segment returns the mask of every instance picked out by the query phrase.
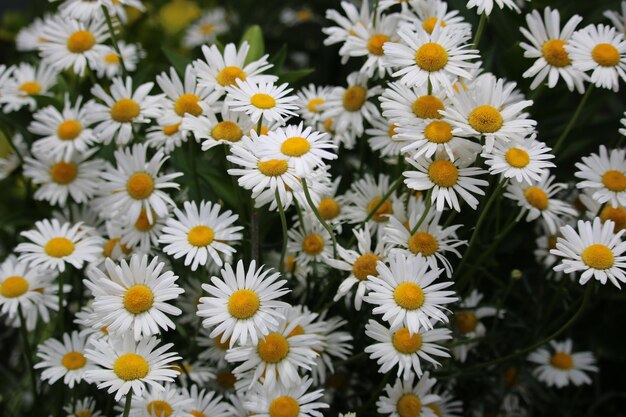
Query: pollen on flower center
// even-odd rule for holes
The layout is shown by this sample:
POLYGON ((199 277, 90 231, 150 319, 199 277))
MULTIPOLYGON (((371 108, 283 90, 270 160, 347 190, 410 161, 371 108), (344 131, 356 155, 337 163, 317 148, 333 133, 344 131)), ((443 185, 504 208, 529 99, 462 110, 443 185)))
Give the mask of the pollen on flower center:
POLYGON ((532 206, 540 210, 544 210, 548 208, 549 204, 549 199, 547 193, 539 187, 532 186, 525 189, 524 191, 524 195, 528 203, 532 206))
POLYGON ((70 240, 64 237, 56 237, 49 240, 44 247, 44 250, 48 256, 59 258, 71 255, 74 251, 74 243, 70 240))
POLYGON ((604 186, 611 191, 616 192, 621 192, 626 190, 626 176, 623 172, 615 170, 607 170, 603 175, 601 180, 604 186))
POLYGON ((154 190, 154 182, 153 178, 148 173, 139 172, 131 175, 127 182, 126 186, 128 194, 135 200, 141 200, 145 199, 151 195, 154 190))
POLYGON ((288 168, 288 163, 284 160, 273 159, 266 161, 261 161, 257 163, 257 167, 262 174, 268 176, 279 176, 287 172, 288 168))
POLYGON ((34 81, 30 81, 22 84, 19 88, 19 90, 29 95, 36 95, 40 93, 42 89, 41 85, 38 83, 34 81))
POLYGON ((60 139, 65 141, 68 140, 72 140, 76 138, 82 132, 82 127, 80 123, 76 120, 66 120, 59 124, 57 131, 57 135, 60 139))
POLYGON ((245 81, 247 77, 245 72, 241 68, 234 66, 228 66, 224 68, 217 74, 216 79, 219 84, 224 87, 234 85, 236 81, 234 80, 239 79, 245 81))
POLYGON ((415 63, 422 69, 429 72, 435 72, 440 70, 445 67, 448 62, 448 54, 444 47, 443 47, 437 43, 429 42, 419 47, 415 54, 415 63))
POLYGON ((61 362, 64 367, 68 370, 75 370, 80 369, 84 367, 87 361, 84 355, 80 352, 71 351, 65 354, 62 358, 61 362))
POLYGON ((308 102, 307 107, 308 110, 314 113, 318 113, 320 110, 320 106, 324 104, 325 100, 321 98, 313 98, 308 102))
MULTIPOLYGON (((427 19, 422 23, 422 27, 427 33, 432 34, 433 31, 439 20, 435 17, 431 17, 427 19)), ((441 20, 441 27, 446 27, 446 25, 445 21, 441 20)))
POLYGON ((310 234, 303 239, 302 246, 303 251, 309 255, 314 256, 322 252, 324 245, 324 239, 320 235, 316 234, 310 234))
POLYGON ((269 417, 297 417, 300 413, 300 407, 298 403, 294 398, 287 396, 282 396, 275 399, 270 403, 269 410, 269 417))
POLYGON ((241 320, 245 320, 251 318, 257 312, 260 307, 260 300, 258 296, 254 291, 247 289, 236 290, 229 298, 228 305, 228 310, 231 316, 241 320))
POLYGON ((370 53, 374 55, 381 56, 384 54, 383 47, 385 43, 390 41, 389 36, 382 34, 376 34, 371 36, 367 44, 367 48, 370 53))
POLYGON ((144 284, 137 284, 128 288, 123 298, 123 303, 126 310, 133 314, 141 314, 151 309, 154 301, 154 295, 152 290, 144 284))
POLYGON ((488 105, 482 105, 475 108, 468 116, 468 122, 473 129, 480 133, 493 133, 498 131, 503 126, 503 118, 500 112, 495 107, 488 105))
POLYGON ((600 43, 595 46, 592 51, 592 56, 593 60, 601 66, 606 67, 612 67, 617 65, 620 61, 620 54, 617 48, 611 44, 605 43, 600 43))
POLYGON ((258 354, 264 362, 275 364, 286 358, 289 352, 289 344, 286 338, 280 334, 275 332, 267 335, 264 339, 259 341, 258 348, 258 354))
POLYGON ((219 140, 225 140, 229 142, 238 142, 243 137, 243 132, 241 128, 234 122, 226 120, 218 123, 211 131, 211 135, 214 139, 219 140))
POLYGON ((443 117, 438 111, 446 109, 443 103, 438 97, 431 95, 426 95, 418 97, 413 103, 412 106, 412 110, 416 117, 426 119, 439 119, 443 117))
POLYGON ((355 85, 346 89, 343 95, 343 104, 344 108, 348 111, 353 112, 359 111, 364 104, 367 98, 367 90, 363 87, 359 85, 355 85))
POLYGON ((428 141, 439 144, 448 143, 452 138, 452 126, 448 123, 444 121, 434 121, 427 125, 424 131, 424 135, 428 141))
POLYGON ((568 370, 573 368, 574 364, 573 359, 571 355, 563 352, 557 352, 551 356, 550 360, 550 364, 555 367, 562 370, 568 370))
POLYGON ((613 253, 609 247, 603 244, 593 244, 584 249, 581 255, 582 260, 588 267, 600 270, 609 269, 614 265, 614 257, 613 253))
POLYGON ((160 400, 155 400, 148 403, 146 408, 150 416, 161 417, 169 417, 173 412, 172 408, 168 402, 160 400))
POLYGON ((619 231, 626 228, 626 210, 622 206, 614 207, 607 205, 601 212, 600 217, 603 222, 610 220, 614 222, 615 224, 614 228, 615 232, 619 231))
POLYGON ((377 267, 377 263, 380 259, 378 256, 372 253, 366 253, 357 258, 353 265, 352 270, 355 277, 360 281, 367 280, 370 275, 374 276, 378 276, 377 267))
POLYGON ((260 109, 266 110, 275 107, 276 101, 271 95, 263 93, 257 93, 252 95, 250 99, 250 103, 254 106, 260 109))
POLYGON ((187 93, 182 95, 176 100, 174 105, 174 109, 177 115, 182 117, 186 114, 190 114, 194 116, 199 116, 203 111, 201 107, 198 103, 200 102, 200 97, 195 94, 187 93))
POLYGON ((530 158, 529 154, 525 150, 518 148, 510 148, 505 154, 505 159, 507 163, 511 166, 515 168, 523 168, 527 166, 530 162, 530 158))
POLYGON ((335 199, 331 197, 326 197, 321 200, 318 206, 318 211, 324 220, 331 220, 335 218, 339 215, 341 211, 341 207, 335 199))
POLYGON ((446 160, 435 160, 430 165, 428 171, 428 175, 430 179, 435 185, 446 188, 452 187, 457 183, 459 174, 458 168, 451 162, 446 160))
POLYGON ((0 295, 6 298, 15 298, 20 296, 24 294, 28 291, 29 287, 28 281, 24 278, 20 276, 10 276, 3 281, 0 285, 0 295))
POLYGON ((113 104, 110 111, 111 117, 114 121, 121 123, 129 123, 140 114, 141 109, 138 103, 132 99, 128 98, 122 98, 113 104))
POLYGON ((418 417, 421 413, 422 406, 420 399, 416 395, 412 394, 403 394, 397 402, 396 409, 400 417, 418 417))
POLYGON ((415 310, 421 307, 425 300, 424 292, 420 286, 411 282, 405 282, 398 285, 394 291, 393 296, 396 303, 401 307, 408 310, 415 310))
POLYGON ((471 332, 475 330, 478 324, 478 320, 476 316, 473 312, 467 311, 462 311, 455 314, 455 320, 456 326, 460 333, 464 335, 471 332))
POLYGON ((311 145, 309 141, 302 137, 290 137, 284 141, 281 145, 281 152, 288 156, 295 157, 299 157, 307 153, 311 149, 311 145))
POLYGON ((395 349, 400 352, 404 354, 411 354, 417 352, 421 348, 422 344, 422 336, 418 333, 414 333, 412 336, 409 331, 405 326, 393 333, 392 338, 392 343, 395 349))
MULTIPOLYGON (((380 206, 372 216, 371 219, 377 222, 387 222, 388 218, 387 215, 393 214, 393 207, 392 202, 387 199, 380 206)), ((369 213, 371 213, 375 207, 379 204, 383 197, 376 197, 368 204, 367 211, 369 213)))
POLYGON ((94 35, 90 32, 86 30, 80 30, 73 33, 68 37, 66 45, 68 50, 73 53, 83 53, 93 48, 96 42, 94 35))
POLYGON ((438 248, 438 242, 436 238, 431 234, 426 232, 417 232, 410 237, 408 241, 408 246, 411 251, 415 254, 420 254, 426 257, 432 255, 437 252, 438 248))
POLYGON ((149 373, 149 365, 145 358, 135 353, 127 353, 119 356, 114 363, 113 370, 117 377, 125 381, 130 381, 143 378, 149 373))
POLYGON ((74 181, 77 176, 78 172, 77 165, 72 162, 65 162, 61 161, 56 163, 52 165, 49 172, 52 180, 56 183, 61 185, 65 185, 70 183, 74 181))
POLYGON ((108 64, 118 64, 120 63, 120 59, 118 55, 115 53, 109 53, 104 56, 104 61, 108 64))
POLYGON ((543 56, 546 61, 549 64, 555 67, 560 68, 565 67, 571 65, 571 61, 567 52, 564 47, 567 43, 565 41, 558 39, 552 39, 545 42, 542 47, 541 50, 543 56))
POLYGON ((189 243, 193 246, 200 247, 204 247, 210 245, 213 241, 215 237, 215 233, 213 229, 207 226, 203 225, 198 225, 191 228, 188 233, 187 239, 189 243))

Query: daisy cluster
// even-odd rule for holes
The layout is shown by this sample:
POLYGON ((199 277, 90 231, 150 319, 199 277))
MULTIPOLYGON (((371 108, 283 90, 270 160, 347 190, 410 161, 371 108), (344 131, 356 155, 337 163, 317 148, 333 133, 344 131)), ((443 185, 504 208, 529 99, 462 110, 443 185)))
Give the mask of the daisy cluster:
MULTIPOLYGON (((152 11, 139 0, 51 0, 54 12, 37 19, 18 33, 15 47, 30 58, 10 66, 0 65, 0 125, 12 148, 0 160, 0 179, 22 181, 40 216, 18 231, 18 244, 0 250, 0 317, 10 328, 20 328, 34 402, 54 396, 57 380, 72 391, 57 407, 69 416, 217 416, 321 417, 327 409, 404 417, 460 416, 479 412, 481 404, 463 404, 456 396, 463 374, 504 362, 507 391, 497 403, 498 411, 524 410, 533 378, 552 388, 590 384, 598 369, 592 352, 574 352, 572 338, 556 341, 578 317, 601 284, 620 289, 626 282, 626 150, 619 146, 626 135, 626 112, 617 147, 604 144, 575 163, 574 179, 559 180, 555 163, 580 110, 596 87, 608 95, 616 93, 626 80, 625 1, 621 12, 607 11, 609 23, 582 25, 583 17, 575 15, 562 24, 559 9, 531 10, 520 30, 520 54, 532 60, 523 74, 532 90, 563 85, 573 94, 584 94, 575 115, 556 140, 543 134, 532 113, 534 103, 516 83, 489 71, 481 58, 480 38, 494 7, 519 14, 527 1, 469 0, 463 13, 438 0, 340 2, 340 9, 326 11, 323 45, 333 46, 350 72, 340 86, 290 86, 275 57, 262 53, 262 36, 251 29, 239 43, 219 41, 235 19, 223 8, 202 11, 192 1, 174 0, 161 8, 161 18, 186 21, 179 42, 196 60, 173 59, 165 68, 141 44, 124 41, 136 16, 152 11), (494 341, 510 315, 505 301, 522 272, 514 269, 505 291, 479 285, 495 252, 519 223, 531 224, 539 273, 576 294, 584 292, 580 309, 552 336, 517 348, 509 357, 494 341), (465 19, 467 12, 481 15, 478 26, 465 19), (27 125, 11 124, 12 116, 29 118, 27 125), (527 363, 507 361, 525 355, 527 363), (363 385, 362 377, 381 379, 363 385), (156 66, 154 77, 143 67, 156 66), (372 392, 355 392, 365 385, 372 392)), ((279 19, 286 26, 322 21, 310 8, 284 9, 279 19)))

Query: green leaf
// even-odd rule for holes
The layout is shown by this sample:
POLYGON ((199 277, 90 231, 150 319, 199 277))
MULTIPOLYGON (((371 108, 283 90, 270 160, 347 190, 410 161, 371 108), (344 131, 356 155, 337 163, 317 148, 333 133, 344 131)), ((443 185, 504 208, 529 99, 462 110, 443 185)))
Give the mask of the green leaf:
POLYGON ((166 57, 179 74, 179 75, 184 76, 186 68, 192 61, 189 57, 181 54, 167 47, 162 47, 162 50, 166 57))
POLYGON ((279 75, 279 81, 285 83, 283 82, 290 83, 294 83, 312 74, 316 70, 313 68, 305 68, 302 69, 285 72, 279 75))
POLYGON ((240 46, 246 40, 250 46, 250 48, 245 61, 245 65, 262 57, 265 52, 265 48, 263 34, 261 28, 257 25, 253 25, 245 32, 240 42, 240 46))

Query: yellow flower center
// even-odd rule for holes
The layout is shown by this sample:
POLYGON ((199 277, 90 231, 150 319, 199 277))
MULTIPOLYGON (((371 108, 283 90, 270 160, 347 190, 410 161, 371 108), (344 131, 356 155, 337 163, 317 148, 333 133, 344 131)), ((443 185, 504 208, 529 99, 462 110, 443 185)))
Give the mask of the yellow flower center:
POLYGON ((171 136, 179 132, 179 129, 182 123, 183 122, 181 122, 174 124, 165 126, 162 128, 162 132, 167 136, 171 136))
POLYGON ((204 247, 210 245, 213 241, 215 237, 215 233, 212 228, 204 225, 198 225, 190 229, 188 233, 188 242, 193 246, 200 247, 204 247))
POLYGON ((288 156, 295 157, 299 157, 307 153, 311 149, 311 145, 308 140, 302 137, 290 137, 283 142, 281 146, 281 152, 288 156))
POLYGON ((152 290, 144 284, 138 284, 128 288, 125 294, 123 300, 124 307, 132 314, 141 314, 151 309, 154 301, 154 295, 152 290))
POLYGON ((52 165, 49 172, 52 180, 58 184, 65 185, 70 183, 74 181, 78 173, 78 170, 76 164, 71 162, 65 162, 61 161, 52 165))
POLYGON ((215 26, 211 24, 207 23, 200 26, 200 32, 204 35, 208 35, 214 32, 215 30, 215 26))
POLYGON ((173 413, 173 409, 168 402, 160 400, 155 400, 148 403, 146 407, 149 415, 157 417, 169 417, 173 413))
POLYGON ((401 307, 408 310, 415 310, 421 307, 425 300, 424 292, 420 286, 411 282, 405 282, 398 285, 394 291, 393 297, 396 303, 401 307))
POLYGON ((48 256, 58 258, 62 258, 71 255, 74 251, 74 243, 70 240, 64 237, 56 237, 49 240, 44 247, 44 251, 48 256))
POLYGON ((412 105, 412 110, 415 115, 419 118, 428 119, 439 119, 443 117, 438 111, 446 109, 443 103, 438 97, 431 95, 427 95, 416 98, 412 105))
MULTIPOLYGON (((422 23, 422 27, 427 33, 432 34, 433 31, 439 20, 435 17, 431 17, 427 19, 422 23)), ((446 23, 442 19, 441 23, 441 27, 446 27, 446 23)))
POLYGON ((573 359, 571 355, 563 352, 556 352, 550 359, 550 364, 555 367, 561 370, 569 370, 573 368, 574 364, 573 359))
POLYGON ((495 107, 488 105, 482 105, 477 107, 469 114, 468 121, 471 127, 480 133, 493 133, 498 131, 503 126, 503 119, 501 114, 495 107))
POLYGON ((443 47, 437 43, 429 42, 419 47, 415 54, 415 63, 422 69, 429 72, 435 72, 440 70, 445 67, 448 62, 448 54, 444 47, 443 47))
MULTIPOLYGON (((146 232, 152 229, 153 225, 149 222, 146 210, 142 209, 134 224, 135 229, 142 232, 146 232)), ((153 212, 153 216, 154 218, 154 214, 153 212)))
POLYGON ((620 61, 620 54, 617 48, 611 44, 605 43, 600 43, 593 48, 592 52, 592 56, 593 60, 601 66, 606 67, 612 67, 617 65, 620 61))
POLYGON ((471 332, 475 330, 478 324, 478 320, 476 316, 473 312, 467 311, 463 311, 455 314, 455 320, 457 328, 461 334, 466 334, 471 332))
POLYGON ((422 344, 422 338, 419 333, 415 333, 411 336, 409 331, 405 326, 396 331, 392 336, 392 343, 395 349, 399 352, 405 354, 411 354, 417 352, 421 348, 422 344))
POLYGON ((82 130, 82 126, 78 121, 74 120, 65 120, 58 126, 57 131, 57 136, 62 140, 72 140, 76 138, 80 134, 82 130))
POLYGON ((376 34, 371 36, 367 44, 367 48, 370 53, 374 55, 380 56, 384 55, 383 46, 385 43, 390 41, 389 37, 383 34, 376 34))
POLYGON ((268 176, 279 176, 283 174, 287 171, 288 167, 287 161, 274 159, 273 160, 263 161, 257 163, 257 167, 262 174, 268 176))
POLYGON ((314 113, 318 113, 320 110, 320 106, 324 104, 325 100, 321 98, 313 98, 308 102, 307 106, 308 110, 314 113))
POLYGON ((320 235, 316 234, 310 234, 303 239, 302 246, 303 251, 309 255, 314 256, 322 252, 324 245, 324 239, 320 235))
POLYGON ((424 131, 424 135, 428 141, 439 144, 446 143, 450 141, 453 137, 452 132, 452 126, 448 123, 444 121, 434 121, 427 125, 424 131))
POLYGON ((623 172, 615 170, 608 170, 603 174, 602 178, 602 182, 605 187, 611 191, 616 192, 623 192, 626 188, 626 177, 623 172))
POLYGON ((148 173, 139 172, 131 175, 127 182, 126 188, 128 193, 133 199, 138 200, 142 200, 148 198, 152 193, 154 189, 154 182, 153 178, 148 173))
POLYGON ((66 46, 69 51, 73 53, 83 53, 91 49, 95 45, 96 41, 94 35, 90 32, 86 30, 80 30, 71 34, 67 40, 66 46))
POLYGON ((275 99, 270 95, 263 93, 255 93, 250 99, 251 104, 256 107, 263 110, 268 109, 275 107, 276 103, 275 99))
POLYGON ((267 335, 264 339, 259 341, 258 348, 258 354, 264 362, 274 364, 281 362, 285 358, 286 358, 289 352, 289 344, 286 338, 280 334, 275 332, 267 335))
POLYGON ((111 108, 110 114, 112 119, 117 122, 122 123, 129 123, 140 114, 141 109, 138 103, 132 99, 128 98, 122 98, 115 103, 111 108))
POLYGON ((110 53, 105 55, 104 60, 107 64, 118 64, 120 63, 120 59, 118 55, 115 53, 110 53))
POLYGON ((438 248, 438 242, 436 238, 431 234, 426 232, 417 232, 410 237, 408 242, 408 246, 411 251, 415 254, 421 254, 426 257, 432 255, 437 252, 438 248))
POLYGON ((600 270, 610 269, 614 264, 614 256, 610 248, 603 244, 593 244, 584 249, 581 255, 582 260, 588 267, 600 270))
POLYGON ((431 181, 435 184, 441 187, 448 188, 453 186, 457 183, 459 174, 458 169, 452 162, 445 160, 436 160, 431 163, 428 170, 428 175, 431 181))
POLYGON ((222 121, 217 124, 211 131, 211 135, 214 139, 219 140, 225 140, 229 142, 237 142, 242 138, 243 134, 242 130, 235 122, 229 121, 222 121))
POLYGON ((545 42, 542 47, 541 50, 543 56, 546 61, 549 64, 555 67, 560 68, 565 67, 571 65, 571 61, 567 52, 564 47, 566 45, 565 41, 558 39, 553 39, 545 42))
POLYGON ((505 154, 505 159, 507 163, 511 166, 515 168, 524 168, 529 164, 530 160, 530 156, 525 150, 517 148, 510 148, 505 154))
POLYGON ((353 112, 359 111, 364 104, 367 98, 367 90, 363 87, 359 85, 355 85, 347 88, 343 95, 343 104, 344 108, 348 111, 353 112))
POLYGON ((113 370, 117 377, 125 381, 130 381, 144 378, 149 373, 149 365, 145 358, 135 353, 126 353, 117 358, 114 363, 113 370))
POLYGON ((620 206, 614 207, 607 205, 601 212, 600 217, 603 222, 610 220, 615 223, 614 231, 616 232, 626 228, 626 209, 620 206))
POLYGON ((240 320, 245 320, 251 318, 260 309, 260 300, 258 296, 254 291, 247 289, 241 289, 236 291, 229 297, 228 306, 228 310, 230 315, 240 320))
POLYGON ((339 204, 335 199, 331 197, 326 197, 328 198, 323 198, 320 202, 318 206, 318 211, 324 220, 331 220, 335 218, 340 214, 341 208, 339 204))
POLYGON ((240 79, 243 81, 245 81, 247 77, 245 72, 241 68, 234 66, 228 66, 224 68, 217 74, 216 79, 219 84, 224 87, 236 84, 236 79, 240 79))
POLYGON ((524 194, 525 198, 530 205, 540 210, 544 210, 548 208, 549 203, 549 199, 547 193, 539 187, 532 186, 534 187, 529 187, 525 189, 524 194))
MULTIPOLYGON (((391 202, 387 199, 378 208, 374 214, 371 219, 377 222, 387 222, 388 220, 387 215, 393 214, 393 206, 391 202)), ((368 205, 367 210, 370 214, 374 208, 380 203, 382 197, 375 197, 368 205)))
POLYGON ((275 399, 270 403, 269 410, 269 417, 296 417, 299 415, 300 407, 298 403, 294 398, 287 396, 282 396, 275 399))
POLYGON ((420 399, 416 395, 412 394, 403 394, 397 402, 396 409, 400 417, 418 417, 421 413, 422 406, 420 399))
POLYGON ((378 256, 372 253, 366 253, 357 258, 353 265, 352 270, 355 277, 360 281, 367 280, 368 276, 378 276, 377 267, 377 263, 380 259, 378 256))
POLYGON ((84 367, 87 361, 84 355, 80 352, 71 351, 65 354, 62 358, 61 362, 64 367, 68 370, 75 370, 80 369, 84 367))
POLYGON ((20 296, 24 294, 28 291, 29 287, 28 281, 24 278, 20 276, 10 276, 3 281, 0 285, 0 293, 3 297, 8 298, 15 298, 20 296))
POLYGON ((198 103, 200 102, 200 97, 191 93, 187 93, 182 95, 176 100, 174 105, 174 109, 177 115, 182 117, 186 114, 190 114, 194 116, 199 116, 203 111, 201 107, 198 103))
POLYGON ((29 95, 36 95, 40 93, 42 89, 41 85, 38 83, 34 81, 30 81, 22 84, 19 88, 19 90, 29 95))

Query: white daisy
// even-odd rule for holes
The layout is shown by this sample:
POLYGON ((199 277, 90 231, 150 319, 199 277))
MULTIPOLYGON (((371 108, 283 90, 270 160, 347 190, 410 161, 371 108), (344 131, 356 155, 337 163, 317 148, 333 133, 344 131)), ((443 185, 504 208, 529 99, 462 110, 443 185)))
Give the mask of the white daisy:
POLYGON ((317 122, 320 122, 322 107, 328 99, 332 90, 330 87, 324 86, 317 86, 311 83, 307 86, 301 88, 296 94, 298 99, 295 103, 299 108, 298 112, 300 116, 308 125, 315 126, 317 122))
MULTIPOLYGON (((477 9, 476 11, 478 15, 484 14, 488 16, 490 15, 493 9, 494 3, 501 9, 508 8, 514 10, 518 13, 522 12, 521 11, 515 1, 516 0, 468 0, 466 7, 469 9, 476 7, 477 9)), ((531 1, 529 0, 521 0, 524 1, 531 1)))
POLYGON ((227 106, 224 106, 219 114, 219 120, 216 114, 208 113, 203 116, 196 117, 192 115, 187 115, 183 120, 181 127, 182 131, 191 131, 194 135, 196 139, 202 143, 202 150, 207 151, 221 144, 230 145, 237 143, 246 135, 250 135, 256 132, 256 126, 245 113, 229 110, 227 106))
POLYGON ((5 81, 4 86, 1 86, 0 104, 4 104, 4 112, 8 113, 16 111, 20 109, 24 106, 28 106, 31 112, 36 109, 37 104, 33 96, 40 95, 50 95, 50 90, 55 84, 58 73, 57 69, 42 62, 36 67, 26 63, 21 63, 15 67, 12 71, 3 73, 3 79, 8 73, 11 77, 5 81))
POLYGON ((571 339, 566 339, 564 342, 550 341, 550 349, 541 348, 533 352, 528 356, 528 360, 538 365, 533 371, 534 375, 548 386, 555 386, 561 388, 571 383, 576 386, 593 383, 588 374, 590 372, 598 372, 595 359, 591 352, 582 352, 572 353, 573 348, 571 339))
POLYGON ((385 386, 385 392, 386 396, 380 396, 376 404, 378 413, 388 415, 391 417, 436 417, 435 413, 429 405, 441 399, 438 395, 431 393, 431 390, 437 381, 430 377, 427 371, 419 380, 415 386, 414 383, 415 375, 411 374, 407 379, 397 379, 392 387, 391 383, 385 386))
POLYGON ((264 386, 259 386, 248 398, 244 403, 246 409, 258 417, 274 417, 278 416, 301 417, 322 417, 323 415, 319 410, 324 408, 328 408, 328 404, 318 401, 323 395, 323 390, 319 390, 308 392, 313 382, 311 379, 304 377, 300 383, 289 388, 286 388, 279 385, 275 388, 264 386))
POLYGON ((226 87, 227 95, 225 101, 226 105, 230 107, 235 111, 244 112, 251 117, 252 121, 256 123, 261 119, 268 121, 266 122, 279 121, 283 122, 291 116, 298 115, 293 111, 299 109, 296 105, 291 103, 297 100, 296 95, 288 95, 293 91, 286 82, 277 87, 272 83, 261 82, 257 84, 250 81, 243 81, 239 78, 236 78, 236 85, 230 85, 226 87))
MULTIPOLYGON (((152 386, 140 395, 134 395, 130 408, 129 417, 189 417, 189 410, 192 404, 192 399, 180 392, 177 386, 167 382, 163 387, 158 387, 152 386)), ((122 406, 118 404, 118 411, 123 412, 122 406)))
POLYGON ((218 7, 208 10, 196 21, 187 27, 183 39, 183 45, 187 48, 192 48, 206 44, 213 44, 219 35, 229 30, 229 27, 226 22, 226 14, 224 9, 218 7))
POLYGON ((591 194, 592 198, 600 203, 609 203, 614 206, 619 205, 626 205, 626 150, 621 148, 617 149, 613 149, 609 152, 605 146, 601 145, 599 149, 599 154, 593 153, 589 156, 583 157, 581 162, 574 164, 578 170, 574 175, 582 180, 576 184, 577 188, 585 190, 591 194))
POLYGON ((87 342, 86 336, 74 331, 70 334, 64 332, 62 342, 56 339, 51 338, 38 345, 37 350, 37 356, 42 360, 34 365, 34 369, 43 369, 41 376, 41 380, 47 380, 50 385, 54 384, 58 380, 63 379, 63 383, 71 389, 85 379, 85 372, 95 368, 94 364, 87 360, 84 353, 87 342))
POLYGON ((141 48, 140 44, 131 44, 119 39, 117 45, 121 53, 121 57, 113 47, 108 46, 99 53, 93 69, 99 78, 105 77, 109 79, 122 76, 123 74, 121 63, 122 59, 127 72, 134 72, 140 60, 145 57, 145 51, 141 48))
MULTIPOLYGON (((455 331, 462 337, 470 340, 475 339, 479 339, 485 336, 487 330, 481 319, 498 315, 497 319, 503 318, 504 310, 499 310, 494 307, 483 306, 478 307, 484 297, 475 288, 469 295, 462 300, 454 314, 453 322, 455 331)), ((469 353, 478 343, 463 343, 452 347, 454 357, 461 362, 465 362, 469 353)))

